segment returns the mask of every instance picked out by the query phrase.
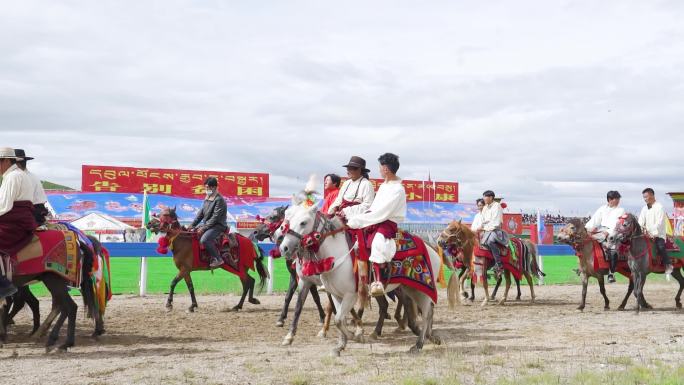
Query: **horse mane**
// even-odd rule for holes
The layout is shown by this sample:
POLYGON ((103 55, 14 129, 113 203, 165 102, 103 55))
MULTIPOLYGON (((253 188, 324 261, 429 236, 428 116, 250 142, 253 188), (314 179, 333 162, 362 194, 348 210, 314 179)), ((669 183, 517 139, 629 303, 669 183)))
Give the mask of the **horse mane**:
POLYGON ((569 220, 568 223, 573 225, 577 228, 583 227, 584 225, 582 222, 582 220, 578 218, 573 218, 569 220))

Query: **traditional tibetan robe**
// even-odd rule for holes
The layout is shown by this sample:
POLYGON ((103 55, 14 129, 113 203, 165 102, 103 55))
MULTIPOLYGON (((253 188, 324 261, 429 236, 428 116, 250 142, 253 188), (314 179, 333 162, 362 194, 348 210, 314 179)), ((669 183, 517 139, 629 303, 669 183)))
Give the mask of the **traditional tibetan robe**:
POLYGON ((354 215, 366 212, 369 208, 375 197, 375 193, 372 184, 368 179, 362 177, 353 182, 350 178, 344 182, 340 189, 339 193, 326 213, 330 214, 334 214, 337 209, 341 207, 341 210, 347 218, 354 215))
POLYGON ((15 165, 12 165, 3 175, 2 184, 0 187, 0 252, 7 254, 11 256, 15 254, 30 242, 33 236, 33 232, 37 226, 34 219, 33 210, 33 184, 27 174, 15 165))

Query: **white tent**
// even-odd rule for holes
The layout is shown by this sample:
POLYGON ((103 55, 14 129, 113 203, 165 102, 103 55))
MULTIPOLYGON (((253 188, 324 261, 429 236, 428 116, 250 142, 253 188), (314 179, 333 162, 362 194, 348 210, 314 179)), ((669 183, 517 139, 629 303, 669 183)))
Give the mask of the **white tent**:
POLYGON ((120 242, 124 241, 124 237, 123 232, 127 230, 133 230, 133 227, 112 217, 105 214, 95 213, 91 213, 71 222, 71 224, 87 233, 96 235, 100 241, 109 242, 120 242))

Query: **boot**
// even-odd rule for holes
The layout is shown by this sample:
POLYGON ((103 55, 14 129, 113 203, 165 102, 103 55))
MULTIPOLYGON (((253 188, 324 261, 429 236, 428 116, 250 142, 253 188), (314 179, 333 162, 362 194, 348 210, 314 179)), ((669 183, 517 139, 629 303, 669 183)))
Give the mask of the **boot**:
POLYGON ((381 270, 383 266, 379 264, 373 263, 373 267, 375 279, 373 283, 371 284, 370 289, 370 295, 374 297, 379 297, 385 295, 384 286, 382 282, 382 275, 381 270))
POLYGON ((212 258, 209 266, 212 268, 216 268, 221 266, 224 262, 219 258, 212 258))
POLYGON ((607 277, 608 282, 611 283, 615 283, 616 281, 615 276, 614 278, 614 273, 610 272, 609 273, 607 277))
POLYGON ((0 276, 0 299, 14 295, 17 291, 17 287, 10 282, 6 277, 2 276, 0 276))

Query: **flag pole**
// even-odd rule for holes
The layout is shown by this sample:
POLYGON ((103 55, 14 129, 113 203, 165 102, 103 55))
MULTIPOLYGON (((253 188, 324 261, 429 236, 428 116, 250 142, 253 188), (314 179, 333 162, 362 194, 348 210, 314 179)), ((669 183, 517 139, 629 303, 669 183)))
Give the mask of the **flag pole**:
MULTIPOLYGON (((541 218, 541 214, 539 209, 537 209, 537 246, 542 244, 544 232, 545 232, 543 226, 545 226, 541 218)), ((543 257, 539 251, 539 247, 537 247, 537 258, 538 266, 541 271, 544 269, 543 264, 543 257)), ((538 285, 544 285, 544 276, 538 276, 538 285)))
MULTIPOLYGON (((139 294, 142 297, 146 296, 148 263, 147 256, 141 256, 140 269, 139 294)), ((149 203, 147 193, 145 189, 143 199, 143 203, 142 228, 146 228, 146 225, 149 220, 149 203)), ((149 242, 151 237, 151 230, 146 230, 145 242, 149 242)))

